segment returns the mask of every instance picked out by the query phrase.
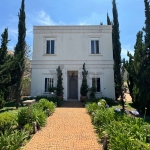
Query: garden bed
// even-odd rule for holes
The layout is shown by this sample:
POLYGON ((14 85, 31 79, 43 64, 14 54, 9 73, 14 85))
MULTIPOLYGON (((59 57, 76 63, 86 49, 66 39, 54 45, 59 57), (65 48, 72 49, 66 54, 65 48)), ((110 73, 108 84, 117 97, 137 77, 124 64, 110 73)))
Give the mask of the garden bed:
POLYGON ((149 124, 145 122, 145 116, 143 120, 143 118, 137 118, 134 116, 129 116, 129 115, 122 112, 117 112, 113 110, 119 106, 108 107, 106 101, 104 100, 99 100, 99 101, 95 103, 96 102, 86 104, 87 112, 91 115, 92 121, 96 129, 98 135, 102 143, 104 140, 104 144, 106 149, 117 150, 125 150, 127 149, 132 150, 136 150, 140 149, 142 150, 146 150, 150 149, 150 126, 149 124))
MULTIPOLYGON (((56 106, 53 102, 50 102, 46 99, 40 99, 40 100, 32 105, 29 112, 29 110, 28 107, 21 107, 17 110, 10 110, 6 106, 0 114, 0 149, 2 150, 17 149, 20 147, 25 145, 26 143, 32 136, 35 132, 47 124, 46 123, 47 117, 51 115, 54 111, 56 106)), ((14 109, 14 107, 9 107, 12 109, 14 109)))

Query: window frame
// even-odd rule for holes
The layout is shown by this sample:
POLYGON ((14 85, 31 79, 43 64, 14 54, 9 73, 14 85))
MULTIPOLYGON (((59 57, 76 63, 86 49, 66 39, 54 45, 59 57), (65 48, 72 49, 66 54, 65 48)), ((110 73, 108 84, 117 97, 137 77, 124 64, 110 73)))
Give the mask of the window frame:
MULTIPOLYGON (((101 93, 102 91, 101 87, 102 88, 101 86, 101 81, 102 83, 101 79, 102 81, 101 77, 92 77, 92 83, 94 78, 95 81, 96 93, 101 93), (100 79, 99 83, 100 82, 99 84, 100 86, 100 91, 97 91, 97 79, 100 79)), ((93 86, 93 83, 92 84, 93 86)))
POLYGON ((45 54, 48 55, 56 55, 56 38, 45 38, 45 54), (52 39, 54 42, 54 54, 51 53, 51 43, 52 39), (50 41, 50 53, 47 53, 47 42, 50 41))
MULTIPOLYGON (((89 55, 95 55, 96 56, 102 55, 102 48, 101 47, 102 47, 101 37, 89 37, 89 55), (92 48, 91 48, 92 41, 99 41, 99 53, 96 53, 96 51, 95 51, 95 53, 92 53, 92 48)), ((96 43, 96 42, 95 43, 96 43)), ((96 50, 96 49, 95 49, 96 50)))
POLYGON ((43 74, 42 77, 43 75, 42 84, 43 84, 42 87, 42 93, 45 94, 49 94, 49 92, 47 91, 45 91, 45 80, 46 78, 50 78, 53 79, 53 87, 56 87, 56 79, 54 75, 48 74, 43 74))

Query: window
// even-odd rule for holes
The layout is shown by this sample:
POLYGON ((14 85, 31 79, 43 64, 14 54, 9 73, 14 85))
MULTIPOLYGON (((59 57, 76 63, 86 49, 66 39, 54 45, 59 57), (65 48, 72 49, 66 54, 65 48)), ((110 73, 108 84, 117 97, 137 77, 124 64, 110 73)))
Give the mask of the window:
POLYGON ((100 54, 99 45, 99 39, 95 40, 93 40, 95 39, 91 40, 91 54, 100 54))
POLYGON ((49 88, 52 87, 53 87, 54 83, 54 79, 52 78, 45 78, 45 88, 44 92, 49 92, 49 88))
POLYGON ((95 85, 96 89, 96 92, 101 92, 100 82, 100 78, 92 78, 92 85, 95 85))
POLYGON ((47 40, 46 43, 46 54, 54 54, 55 52, 55 40, 47 40))

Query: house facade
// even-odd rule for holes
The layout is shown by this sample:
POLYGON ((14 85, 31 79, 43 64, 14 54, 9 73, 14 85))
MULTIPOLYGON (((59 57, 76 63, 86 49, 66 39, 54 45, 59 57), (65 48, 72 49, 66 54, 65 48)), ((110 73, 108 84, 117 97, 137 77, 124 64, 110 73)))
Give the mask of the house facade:
POLYGON ((33 45, 32 71, 31 80, 31 96, 44 95, 50 95, 48 88, 52 86, 56 88, 57 80, 57 74, 56 70, 60 65, 63 75, 63 86, 64 88, 63 93, 64 100, 69 100, 76 99, 80 100, 80 89, 82 81, 82 67, 85 62, 85 67, 88 72, 87 80, 89 88, 91 88, 93 83, 96 87, 96 97, 102 97, 100 96, 109 97, 115 99, 114 78, 113 61, 112 38, 112 26, 98 25, 92 25, 88 26, 34 26, 33 30, 34 34, 33 45))

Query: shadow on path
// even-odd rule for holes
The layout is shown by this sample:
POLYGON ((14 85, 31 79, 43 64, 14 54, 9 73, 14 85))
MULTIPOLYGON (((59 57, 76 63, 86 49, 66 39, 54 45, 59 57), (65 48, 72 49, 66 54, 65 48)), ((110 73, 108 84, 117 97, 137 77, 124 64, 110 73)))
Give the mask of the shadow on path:
POLYGON ((63 101, 63 105, 60 107, 69 108, 83 108, 84 106, 82 102, 78 101, 63 101))

